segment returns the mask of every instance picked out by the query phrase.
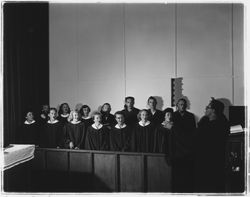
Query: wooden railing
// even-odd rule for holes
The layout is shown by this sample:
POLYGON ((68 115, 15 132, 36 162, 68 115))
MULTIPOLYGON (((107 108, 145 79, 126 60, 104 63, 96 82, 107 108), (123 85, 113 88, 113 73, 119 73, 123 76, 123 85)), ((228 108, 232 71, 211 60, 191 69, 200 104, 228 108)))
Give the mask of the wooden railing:
MULTIPOLYGON (((121 192, 171 192, 171 168, 167 161, 168 157, 164 154, 144 153, 120 152, 103 151, 81 150, 55 149, 37 148, 35 152, 35 158, 33 162, 33 171, 38 172, 43 172, 40 178, 39 176, 40 184, 43 182, 51 182, 47 185, 52 185, 49 191, 81 191, 96 192, 100 191, 121 192), (46 177, 46 171, 49 175, 50 172, 55 174, 46 177), (57 185, 57 187, 55 183, 61 183, 57 185)), ((46 191, 46 187, 42 189, 46 191)))

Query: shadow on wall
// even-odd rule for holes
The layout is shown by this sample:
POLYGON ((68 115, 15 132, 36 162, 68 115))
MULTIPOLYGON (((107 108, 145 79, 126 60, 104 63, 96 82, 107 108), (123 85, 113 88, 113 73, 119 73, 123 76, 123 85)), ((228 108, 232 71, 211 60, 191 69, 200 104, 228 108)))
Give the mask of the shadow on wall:
POLYGON ((163 110, 163 108, 164 102, 162 97, 160 96, 154 96, 152 97, 156 98, 157 102, 157 109, 162 110, 163 110))

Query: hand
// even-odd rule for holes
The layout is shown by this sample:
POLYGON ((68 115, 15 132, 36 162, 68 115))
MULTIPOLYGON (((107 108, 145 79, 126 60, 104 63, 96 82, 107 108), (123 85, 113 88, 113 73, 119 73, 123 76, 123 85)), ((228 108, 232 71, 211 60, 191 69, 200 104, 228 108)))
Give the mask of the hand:
POLYGON ((69 145, 70 149, 73 149, 74 145, 73 142, 70 142, 69 145))

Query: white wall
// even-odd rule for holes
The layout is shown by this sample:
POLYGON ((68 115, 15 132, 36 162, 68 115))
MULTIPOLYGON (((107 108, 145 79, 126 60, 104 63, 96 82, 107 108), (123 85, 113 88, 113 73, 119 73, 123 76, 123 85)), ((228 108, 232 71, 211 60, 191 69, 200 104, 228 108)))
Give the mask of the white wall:
POLYGON ((124 97, 130 95, 136 97, 136 107, 145 109, 147 98, 152 95, 158 97, 161 101, 159 107, 163 109, 171 105, 171 91, 170 82, 172 77, 183 77, 183 95, 190 100, 190 110, 199 117, 203 115, 205 107, 211 96, 228 99, 234 105, 244 105, 243 34, 243 5, 221 4, 84 4, 50 4, 50 103, 52 107, 64 102, 69 102, 73 108, 77 103, 89 104, 94 111, 105 102, 110 102, 112 106, 112 112, 123 108, 124 97))

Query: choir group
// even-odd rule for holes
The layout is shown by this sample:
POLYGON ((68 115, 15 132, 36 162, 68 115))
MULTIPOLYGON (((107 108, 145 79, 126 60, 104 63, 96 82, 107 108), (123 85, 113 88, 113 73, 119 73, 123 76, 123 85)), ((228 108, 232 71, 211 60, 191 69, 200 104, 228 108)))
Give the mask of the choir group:
POLYGON ((168 108, 163 111, 156 109, 157 101, 154 97, 148 97, 148 103, 149 109, 144 109, 140 110, 134 107, 135 97, 126 97, 125 102, 124 109, 115 113, 114 115, 110 113, 111 109, 111 105, 108 103, 104 103, 99 112, 95 112, 90 116, 91 108, 87 105, 83 105, 80 110, 71 111, 69 105, 66 103, 61 104, 58 111, 58 116, 56 108, 51 108, 47 105, 44 105, 41 114, 37 121, 34 118, 34 114, 30 109, 26 114, 26 120, 22 126, 19 139, 19 143, 24 143, 35 144, 38 146, 48 148, 63 148, 76 149, 99 150, 122 151, 145 152, 149 152, 168 153, 171 148, 170 145, 170 135, 173 124, 173 108, 168 108))

